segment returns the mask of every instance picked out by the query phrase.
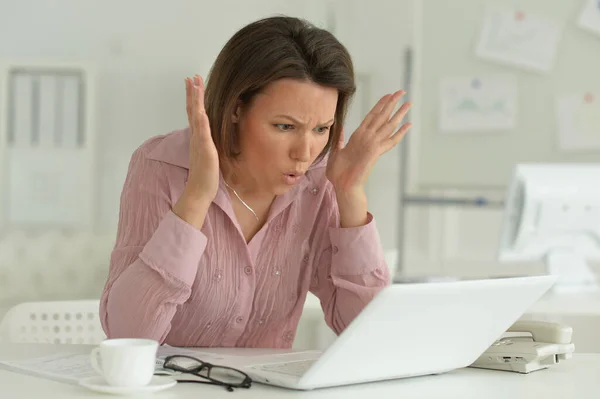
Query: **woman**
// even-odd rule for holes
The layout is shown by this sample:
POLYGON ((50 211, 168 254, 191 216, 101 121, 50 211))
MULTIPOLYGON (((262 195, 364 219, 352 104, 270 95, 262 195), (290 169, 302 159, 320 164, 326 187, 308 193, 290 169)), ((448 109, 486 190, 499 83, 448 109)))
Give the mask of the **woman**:
POLYGON ((189 128, 151 138, 134 152, 122 193, 119 226, 108 277, 101 299, 101 322, 108 337, 145 337, 174 346, 214 347, 221 346, 291 348, 308 290, 320 299, 328 325, 339 334, 383 287, 391 282, 373 217, 368 211, 364 185, 376 158, 396 145, 410 126, 406 124, 396 131, 410 105, 406 103, 392 116, 403 91, 382 97, 344 147, 342 128, 349 101, 355 90, 353 66, 347 50, 330 33, 293 17, 272 17, 255 22, 238 31, 225 46, 214 63, 206 88, 200 76, 185 80, 189 128))

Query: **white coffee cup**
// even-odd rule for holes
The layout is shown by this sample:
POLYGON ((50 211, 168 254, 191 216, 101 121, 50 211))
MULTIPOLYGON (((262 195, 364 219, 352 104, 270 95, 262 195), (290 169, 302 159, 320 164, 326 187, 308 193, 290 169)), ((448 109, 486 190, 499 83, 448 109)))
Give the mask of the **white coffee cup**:
POLYGON ((139 387, 149 384, 154 374, 157 351, 159 345, 157 341, 146 339, 132 339, 125 338, 121 339, 109 339, 100 343, 100 345, 92 350, 90 355, 91 363, 94 369, 103 376, 108 384, 112 386, 123 387, 139 387))

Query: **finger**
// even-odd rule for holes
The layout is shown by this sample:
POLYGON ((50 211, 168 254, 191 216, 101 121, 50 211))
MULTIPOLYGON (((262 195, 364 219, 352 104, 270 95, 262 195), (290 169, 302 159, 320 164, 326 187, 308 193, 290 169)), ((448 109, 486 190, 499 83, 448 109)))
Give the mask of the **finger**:
POLYGON ((195 77, 191 81, 191 98, 190 115, 195 133, 200 133, 197 131, 200 126, 200 115, 198 111, 198 99, 199 95, 195 77))
POLYGON ((196 110, 202 113, 206 112, 205 111, 204 96, 204 83, 202 79, 199 75, 195 75, 194 77, 195 81, 195 84, 197 92, 197 99, 196 110))
POLYGON ((373 110, 375 114, 379 114, 384 108, 385 106, 388 102, 393 97, 394 93, 390 93, 392 94, 386 94, 373 108, 373 110))
POLYGON ((343 127, 340 133, 340 136, 337 145, 337 149, 343 149, 345 144, 345 135, 343 127))
POLYGON ((374 130, 378 130, 382 126, 388 121, 392 112, 397 104, 399 100, 406 92, 402 90, 399 90, 392 95, 387 103, 385 103, 381 111, 373 118, 369 127, 374 130))
POLYGON ((197 123, 198 129, 198 136, 203 140, 207 141, 212 142, 212 139, 209 121, 206 113, 201 113, 203 114, 198 115, 197 123))
POLYGON ((186 111, 188 118, 188 122, 191 123, 192 121, 192 111, 191 113, 192 107, 192 84, 190 79, 186 77, 185 79, 186 99, 186 111))
POLYGON ((193 79, 191 79, 191 84, 192 100, 191 109, 193 117, 196 118, 200 114, 201 102, 202 95, 200 83, 198 75, 194 75, 193 79))
POLYGON ((196 118, 197 100, 198 95, 197 91, 197 87, 195 83, 195 79, 191 81, 190 89, 191 93, 191 94, 190 115, 193 120, 196 118))
POLYGON ((410 123, 406 123, 399 128, 385 143, 385 147, 384 152, 386 152, 390 150, 396 146, 403 138, 407 132, 412 126, 412 123, 408 122, 410 123))
POLYGON ((382 97, 365 117, 361 124, 360 123, 359 129, 364 128, 362 129, 367 128, 370 124, 373 118, 379 113, 380 113, 384 106, 391 96, 390 94, 386 94, 386 95, 382 97))
POLYGON ((404 118, 409 110, 412 106, 411 102, 406 102, 399 108, 393 116, 387 123, 385 129, 381 129, 382 133, 389 132, 385 136, 389 136, 396 128, 404 118))
POLYGON ((192 116, 194 129, 193 130, 196 135, 203 140, 211 141, 212 139, 210 132, 210 124, 204 107, 203 94, 204 96, 202 81, 197 75, 194 78, 194 83, 192 93, 192 116))

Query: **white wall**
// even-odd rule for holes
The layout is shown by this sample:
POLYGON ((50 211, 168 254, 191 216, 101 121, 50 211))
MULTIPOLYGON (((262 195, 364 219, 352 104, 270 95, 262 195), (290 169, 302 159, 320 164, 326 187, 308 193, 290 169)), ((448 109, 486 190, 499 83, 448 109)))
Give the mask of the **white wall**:
MULTIPOLYGON (((360 87, 355 103, 360 104, 363 95, 369 108, 382 95, 403 87, 403 50, 411 41, 412 0, 394 1, 377 0, 366 7, 362 0, 334 1, 284 1, 264 0, 248 2, 242 1, 192 1, 176 0, 168 2, 131 0, 125 1, 82 2, 74 0, 32 0, 16 2, 0 0, 0 67, 16 63, 40 62, 85 64, 92 68, 95 89, 94 118, 93 132, 96 136, 97 150, 96 196, 98 204, 95 217, 96 231, 102 235, 103 248, 118 220, 118 200, 131 152, 147 137, 168 132, 185 125, 183 77, 198 73, 206 75, 217 54, 228 38, 243 25, 253 20, 277 13, 283 13, 306 18, 322 27, 330 26, 353 55, 358 74, 368 78, 369 87, 360 87)), ((383 156, 375 168, 368 187, 371 208, 377 219, 384 247, 392 250, 395 245, 396 210, 398 199, 396 182, 399 162, 397 150, 383 156), (382 193, 380 187, 390 188, 390 192, 382 193)), ((37 256, 29 257, 27 251, 17 250, 28 237, 21 232, 15 239, 6 228, 0 239, 10 250, 3 255, 5 264, 30 265, 20 272, 22 284, 40 278, 39 268, 43 267, 37 256)), ((50 248, 56 241, 56 233, 48 237, 37 235, 34 246, 50 248)), ((60 256, 55 256, 56 263, 70 270, 72 266, 60 256)), ((5 267, 5 275, 15 282, 13 267, 5 267)), ((354 108, 354 119, 360 118, 365 109, 354 108)), ((98 264, 102 264, 102 254, 98 253, 98 264)))
MULTIPOLYGON (((10 232, 0 230, 0 316, 3 307, 23 300, 98 297, 107 272, 109 253, 118 216, 118 201, 130 154, 146 138, 182 127, 186 124, 183 77, 197 73, 206 75, 220 48, 235 31, 248 22, 275 13, 283 13, 306 18, 323 27, 329 26, 352 53, 358 73, 366 84, 360 87, 350 120, 355 123, 367 109, 360 109, 362 96, 370 106, 382 95, 404 87, 404 51, 413 41, 415 0, 261 0, 243 1, 157 0, 95 1, 67 0, 0 0, 0 68, 12 62, 40 61, 86 63, 94 68, 96 93, 94 131, 97 136, 97 154, 96 193, 99 205, 95 216, 97 235, 81 234, 10 232)), ((407 211, 404 267, 401 274, 409 276, 436 275, 481 276, 543 272, 542 264, 518 265, 500 265, 495 259, 502 214, 500 210, 427 207, 412 207, 407 211)), ((400 149, 384 154, 375 167, 368 184, 369 205, 376 218, 381 237, 393 268, 398 239, 400 149)), ((421 192, 432 195, 453 194, 459 196, 472 194, 456 190, 421 192)), ((502 198, 503 192, 477 193, 502 198)), ((419 128, 417 124, 409 134, 418 138, 419 128)), ((0 124, 6 119, 0 113, 0 124)))
MULTIPOLYGON (((404 52, 413 40, 414 0, 342 0, 278 1, 274 0, 232 1, 204 1, 174 0, 170 1, 108 0, 97 2, 70 0, 0 0, 0 63, 37 61, 86 63, 94 67, 96 94, 94 128, 98 143, 96 185, 99 205, 96 215, 96 229, 102 233, 111 233, 117 224, 119 195, 131 152, 146 138, 185 126, 183 77, 198 73, 206 75, 219 50, 230 36, 244 24, 264 16, 281 13, 304 17, 323 27, 329 25, 351 52, 359 75, 367 78, 368 85, 359 87, 357 103, 363 95, 370 106, 381 96, 404 86, 404 52)), ((499 265, 494 259, 501 216, 500 210, 430 208, 412 208, 407 212, 404 274, 496 275, 541 271, 541 265, 499 265)), ((392 259, 397 245, 400 152, 398 148, 384 155, 376 165, 368 184, 369 205, 376 218, 384 248, 389 251, 392 259)), ((409 134, 418 136, 418 125, 409 134)), ((351 120, 357 121, 357 107, 351 120)))
MULTIPOLYGON (((222 45, 242 25, 255 19, 276 13, 285 13, 306 18, 321 26, 332 25, 340 40, 346 44, 354 58, 357 72, 368 76, 371 84, 368 88, 367 103, 373 105, 381 95, 403 87, 403 52, 411 40, 412 1, 373 1, 368 7, 363 0, 333 1, 230 1, 127 1, 79 2, 74 0, 5 2, 1 1, 0 25, 3 33, 0 37, 0 63, 37 61, 86 63, 94 68, 96 84, 95 132, 98 138, 98 193, 100 205, 96 220, 97 229, 104 230, 115 228, 118 214, 118 197, 130 154, 144 139, 157 134, 162 134, 185 125, 182 77, 197 73, 206 74, 222 45)), ((399 162, 395 149, 383 157, 375 168, 369 187, 371 206, 378 219, 384 247, 391 249, 396 245, 394 236, 397 204, 397 185, 392 184, 390 193, 380 193, 379 181, 396 182, 399 162)))
MULTIPOLYGON (((445 275, 464 276, 506 275, 524 273, 535 273, 542 270, 540 264, 500 265, 495 259, 496 250, 502 217, 502 209, 474 209, 430 206, 412 207, 406 209, 405 218, 404 259, 401 274, 411 276, 445 275)), ((371 105, 382 95, 405 87, 405 50, 410 47, 414 50, 415 11, 415 3, 411 0, 396 1, 374 0, 367 6, 365 1, 354 0, 335 3, 339 22, 336 26, 336 34, 345 44, 352 54, 359 74, 367 74, 372 79, 367 96, 371 105)), ((381 157, 373 171, 368 184, 369 206, 376 218, 383 245, 390 255, 389 267, 395 268, 395 252, 399 244, 398 229, 399 217, 401 152, 399 147, 381 157)), ((425 195, 440 196, 445 195, 468 196, 473 194, 454 189, 442 191, 419 191, 425 195)), ((419 126, 417 120, 408 135, 415 136, 414 142, 418 143, 419 126)), ((486 193, 493 198, 502 198, 503 193, 497 191, 486 193)), ((408 189, 415 192, 415 181, 407 181, 408 189)), ((414 109, 419 107, 417 97, 414 109)), ((414 170, 408 170, 409 179, 414 170)), ((410 161, 409 168, 417 162, 410 161)))
MULTIPOLYGON (((369 75, 371 84, 366 95, 370 108, 385 94, 404 88, 405 79, 404 54, 406 49, 411 46, 413 26, 413 0, 402 0, 396 1, 378 0, 370 1, 368 5, 364 0, 352 0, 336 2, 339 22, 335 33, 348 48, 353 57, 358 73, 369 75)), ((368 183, 369 207, 375 216, 385 250, 396 249, 397 240, 396 233, 397 228, 399 195, 400 150, 398 146, 381 157, 375 167, 368 183)), ((357 95, 361 95, 361 86, 357 95)))
POLYGON ((1 0, 0 5, 0 63, 36 61, 85 63, 93 67, 96 75, 96 123, 94 129, 98 139, 98 193, 100 205, 95 224, 99 230, 114 229, 118 215, 118 198, 131 152, 146 138, 159 134, 163 134, 186 125, 183 78, 197 73, 206 75, 217 54, 228 38, 239 28, 252 20, 277 13, 285 13, 306 18, 320 25, 324 25, 326 10, 324 3, 315 0, 305 1, 191 1, 187 0, 153 1, 129 0, 125 1, 109 0, 98 2, 70 0, 29 0, 21 1, 1 0))
MULTIPOLYGON (((30 0, 22 1, 0 0, 0 70, 12 64, 35 63, 83 64, 92 67, 95 91, 93 132, 96 136, 97 171, 94 177, 97 206, 95 214, 95 233, 83 232, 33 231, 0 226, 0 310, 20 301, 74 298, 93 298, 99 296, 107 274, 109 257, 118 218, 119 197, 130 156, 133 150, 149 137, 183 127, 186 123, 183 77, 197 73, 206 75, 219 50, 236 30, 255 19, 281 13, 307 18, 324 27, 327 13, 326 4, 318 0, 302 1, 202 1, 174 0, 170 1, 110 0, 99 2, 68 0, 30 0)), ((0 139, 0 173, 5 173, 2 144, 0 139)), ((0 123, 5 123, 6 119, 1 110, 0 123)), ((7 192, 0 186, 0 196, 7 192)))

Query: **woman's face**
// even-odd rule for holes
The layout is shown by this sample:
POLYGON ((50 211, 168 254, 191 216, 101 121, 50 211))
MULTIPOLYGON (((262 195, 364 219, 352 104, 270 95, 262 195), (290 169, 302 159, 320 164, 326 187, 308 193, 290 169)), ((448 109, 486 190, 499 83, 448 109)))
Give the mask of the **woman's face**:
POLYGON ((312 82, 289 79, 282 79, 272 83, 254 97, 249 106, 240 108, 237 115, 240 143, 240 160, 245 173, 249 174, 259 189, 275 195, 281 195, 295 185, 327 144, 334 119, 338 96, 337 89, 320 86, 312 82))

